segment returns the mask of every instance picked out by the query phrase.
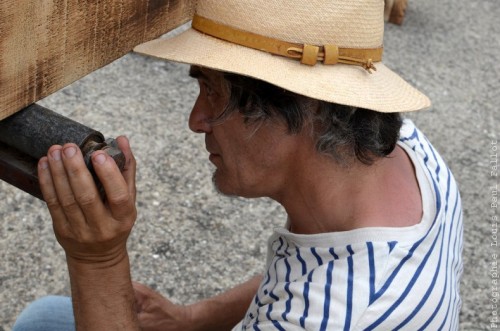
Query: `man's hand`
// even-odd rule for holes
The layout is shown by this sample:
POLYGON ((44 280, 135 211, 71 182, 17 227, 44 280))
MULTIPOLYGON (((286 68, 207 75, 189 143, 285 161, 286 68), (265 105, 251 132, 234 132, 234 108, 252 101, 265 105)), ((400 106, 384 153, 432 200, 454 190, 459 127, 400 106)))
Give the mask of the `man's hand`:
POLYGON ((103 151, 93 152, 92 163, 95 171, 105 190, 106 200, 103 202, 92 177, 85 164, 80 150, 75 144, 55 145, 50 148, 47 157, 43 157, 39 162, 38 170, 41 189, 52 218, 54 230, 58 241, 65 250, 70 278, 75 319, 77 330, 108 331, 118 331, 140 330, 134 308, 135 301, 130 274, 130 268, 126 245, 127 240, 136 218, 135 199, 135 161, 126 137, 119 137, 116 142, 126 157, 125 170, 121 173, 113 159, 103 151))
POLYGON ((262 276, 256 276, 248 281, 214 297, 203 300, 190 305, 184 306, 174 304, 160 294, 145 286, 138 283, 133 284, 135 294, 138 320, 142 331, 227 331, 231 330, 243 319, 252 299, 255 294, 262 279, 262 276))
POLYGON ((186 306, 176 305, 155 291, 144 285, 134 282, 133 285, 135 293, 138 321, 142 331, 186 331, 195 330, 194 322, 192 319, 192 312, 190 306, 186 306))
POLYGON ((48 152, 48 156, 43 158, 39 162, 39 179, 43 195, 52 216, 54 229, 57 239, 66 252, 68 262, 95 263, 104 263, 112 261, 121 256, 126 250, 126 242, 136 218, 135 199, 135 162, 128 141, 125 137, 117 137, 119 147, 126 157, 126 165, 122 174, 113 159, 103 151, 97 151, 92 156, 92 162, 96 173, 102 183, 106 193, 106 202, 102 201, 93 179, 85 164, 80 150, 75 144, 57 145, 51 147, 48 152))

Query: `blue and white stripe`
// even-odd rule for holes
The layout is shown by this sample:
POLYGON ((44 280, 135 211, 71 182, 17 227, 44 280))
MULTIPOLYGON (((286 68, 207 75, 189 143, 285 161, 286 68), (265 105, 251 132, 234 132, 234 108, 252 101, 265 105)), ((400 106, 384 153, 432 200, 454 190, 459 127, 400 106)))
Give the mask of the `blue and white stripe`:
POLYGON ((456 183, 447 166, 422 133, 409 121, 405 121, 401 134, 399 145, 404 148, 414 163, 423 199, 424 215, 419 225, 403 228, 368 228, 339 233, 330 233, 314 235, 295 235, 284 229, 276 229, 269 242, 270 257, 267 272, 243 323, 243 330, 413 330, 458 330, 458 320, 460 307, 459 286, 462 269, 461 253, 462 249, 462 214, 460 197, 456 183))

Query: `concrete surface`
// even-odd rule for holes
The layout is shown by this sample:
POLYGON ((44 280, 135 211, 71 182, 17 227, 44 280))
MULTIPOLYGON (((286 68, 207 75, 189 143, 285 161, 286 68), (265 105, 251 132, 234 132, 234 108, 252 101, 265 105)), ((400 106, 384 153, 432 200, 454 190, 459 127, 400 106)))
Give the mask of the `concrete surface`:
MULTIPOLYGON (((211 167, 204 149, 203 136, 190 133, 187 127, 188 114, 197 92, 196 83, 187 77, 187 67, 130 54, 43 100, 41 104, 101 131, 107 136, 129 135, 138 160, 138 199, 139 217, 129 243, 134 279, 152 286, 177 302, 188 303, 217 293, 248 278, 263 268, 265 241, 272 227, 283 224, 285 216, 278 205, 266 199, 250 200, 222 198, 213 192, 211 181, 211 167)), ((499 80, 500 70, 500 11, 497 0, 425 0, 411 1, 403 27, 387 26, 385 42, 385 63, 429 96, 434 103, 431 111, 410 115, 444 156, 460 184, 464 208, 465 240, 463 249, 464 269, 461 291, 463 300, 461 330, 487 330, 491 327, 489 320, 500 313, 492 304, 499 291, 493 287, 496 275, 492 272, 499 248, 491 245, 496 239, 498 209, 490 207, 498 180, 490 174, 497 158, 500 116, 496 106, 500 104, 499 80)), ((47 294, 70 294, 64 256, 53 235, 49 215, 41 202, 2 182, 0 188, 0 330, 9 330, 17 315, 28 302, 47 294)))

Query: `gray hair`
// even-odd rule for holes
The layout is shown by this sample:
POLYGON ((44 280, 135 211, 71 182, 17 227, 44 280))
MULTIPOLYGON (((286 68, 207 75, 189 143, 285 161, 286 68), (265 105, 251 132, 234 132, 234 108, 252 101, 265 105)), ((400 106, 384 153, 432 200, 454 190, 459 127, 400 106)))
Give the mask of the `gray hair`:
POLYGON ((283 120, 287 125, 289 134, 298 134, 308 123, 312 124, 312 133, 315 140, 317 151, 330 156, 340 164, 347 165, 355 159, 367 165, 371 165, 376 159, 385 157, 393 151, 396 145, 402 123, 400 113, 382 113, 360 108, 321 101, 302 96, 265 82, 251 78, 225 72, 224 76, 229 93, 229 101, 220 119, 224 118, 227 114, 236 110, 243 114, 246 122, 257 123, 266 120, 283 120))

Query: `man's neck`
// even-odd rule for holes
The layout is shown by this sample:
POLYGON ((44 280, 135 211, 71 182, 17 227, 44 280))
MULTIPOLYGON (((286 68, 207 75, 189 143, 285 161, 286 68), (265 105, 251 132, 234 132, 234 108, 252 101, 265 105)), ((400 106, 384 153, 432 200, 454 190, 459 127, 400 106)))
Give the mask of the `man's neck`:
POLYGON ((357 162, 348 167, 342 167, 324 156, 320 156, 313 161, 310 159, 297 167, 286 186, 283 194, 275 199, 284 206, 289 216, 291 231, 295 233, 308 234, 345 231, 366 227, 398 227, 414 225, 420 221, 422 214, 422 207, 421 198, 413 166, 409 158, 401 148, 397 147, 389 157, 378 160, 373 165, 369 166, 357 162))

